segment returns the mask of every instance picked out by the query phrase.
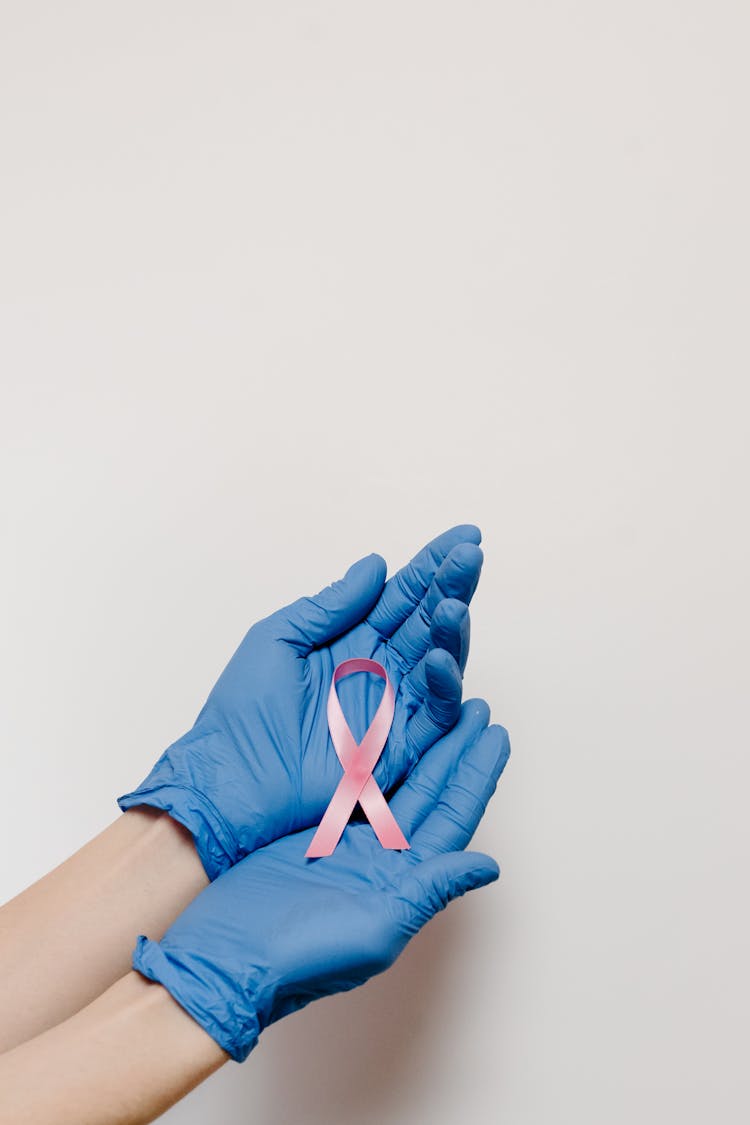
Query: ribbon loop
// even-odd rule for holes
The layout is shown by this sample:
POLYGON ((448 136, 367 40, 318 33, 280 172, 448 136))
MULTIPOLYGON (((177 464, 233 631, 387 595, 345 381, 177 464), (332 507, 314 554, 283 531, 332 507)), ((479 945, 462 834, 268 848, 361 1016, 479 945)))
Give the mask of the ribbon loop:
POLYGON ((332 854, 357 803, 361 805, 383 848, 407 850, 409 846, 372 774, 384 747, 392 724, 395 707, 394 689, 385 669, 379 662, 364 658, 354 658, 341 662, 334 671, 327 706, 328 725, 335 751, 344 769, 344 773, 305 854, 307 858, 318 858, 332 854), (357 744, 344 716, 336 690, 337 681, 355 672, 370 672, 385 680, 385 690, 375 715, 361 743, 357 744))

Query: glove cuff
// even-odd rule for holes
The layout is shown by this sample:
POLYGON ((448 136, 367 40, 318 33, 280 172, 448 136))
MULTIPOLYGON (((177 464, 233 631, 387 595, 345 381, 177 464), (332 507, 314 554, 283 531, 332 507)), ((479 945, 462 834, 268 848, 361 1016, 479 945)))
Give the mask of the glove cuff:
POLYGON ((240 1011, 218 991, 212 987, 205 960, 201 957, 195 965, 185 964, 161 945, 142 936, 138 937, 132 960, 133 968, 147 978, 164 986, 176 1002, 236 1061, 242 1063, 257 1043, 260 1031, 257 1015, 243 1006, 240 1011))
POLYGON ((149 777, 140 787, 130 793, 120 796, 116 801, 123 812, 130 808, 144 805, 165 811, 191 833, 199 856, 210 881, 235 864, 240 857, 240 849, 231 830, 224 819, 212 803, 201 793, 189 786, 174 781, 161 785, 156 778, 149 777))

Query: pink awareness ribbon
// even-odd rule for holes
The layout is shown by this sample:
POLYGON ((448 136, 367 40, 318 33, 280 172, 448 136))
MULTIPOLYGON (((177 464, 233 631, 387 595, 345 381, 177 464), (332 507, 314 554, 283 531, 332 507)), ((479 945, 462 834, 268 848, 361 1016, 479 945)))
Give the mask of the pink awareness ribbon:
POLYGON ((327 703, 328 724, 335 751, 345 771, 305 854, 306 858, 318 858, 332 854, 358 801, 383 848, 409 850, 409 846, 372 774, 385 745, 392 722, 395 708, 394 690, 385 668, 372 659, 355 658, 341 662, 334 671, 327 703), (357 672, 370 672, 385 680, 385 690, 375 715, 361 743, 357 744, 344 716, 335 686, 340 679, 357 672))

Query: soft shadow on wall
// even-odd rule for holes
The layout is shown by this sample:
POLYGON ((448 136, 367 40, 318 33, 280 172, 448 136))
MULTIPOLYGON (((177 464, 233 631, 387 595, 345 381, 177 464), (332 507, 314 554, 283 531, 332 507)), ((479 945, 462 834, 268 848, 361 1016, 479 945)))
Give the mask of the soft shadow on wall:
POLYGON ((267 1030, 244 1066, 229 1064, 162 1119, 173 1125, 190 1125, 211 1120, 226 1125, 349 1125, 414 1120, 425 1081, 435 1086, 435 1056, 444 1057, 446 1039, 455 1036, 448 996, 454 976, 462 974, 467 946, 472 944, 468 929, 477 922, 472 912, 454 904, 419 933, 390 971, 353 992, 319 1001, 267 1030))

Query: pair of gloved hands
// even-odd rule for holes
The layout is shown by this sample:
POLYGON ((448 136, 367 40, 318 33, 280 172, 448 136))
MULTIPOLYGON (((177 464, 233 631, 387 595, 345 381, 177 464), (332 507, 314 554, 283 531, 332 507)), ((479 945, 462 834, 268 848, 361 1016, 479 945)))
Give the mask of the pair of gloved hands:
MULTIPOLYGON (((211 882, 157 944, 141 936, 134 954, 133 967, 162 985, 235 1060, 245 1059, 265 1026, 319 997, 352 988, 389 966, 420 927, 456 896, 497 879, 498 867, 488 855, 465 852, 510 753, 507 732, 489 724, 489 709, 482 699, 461 704, 462 676, 469 648, 469 606, 482 566, 479 529, 467 524, 440 535, 387 583, 383 558, 373 554, 354 564, 343 578, 312 598, 303 598, 253 626, 219 679, 191 731, 167 749, 139 788, 118 800, 122 809, 144 804, 165 810, 189 829, 211 882), (386 794, 402 781, 390 805, 411 846, 404 852, 382 849, 369 823, 350 823, 332 856, 308 861, 304 853, 343 773, 327 729, 326 702, 334 667, 351 657, 368 657, 384 664, 396 692, 393 724, 373 777, 386 794)), ((341 681, 339 695, 350 729, 359 742, 373 717, 383 685, 361 673, 341 681)))

